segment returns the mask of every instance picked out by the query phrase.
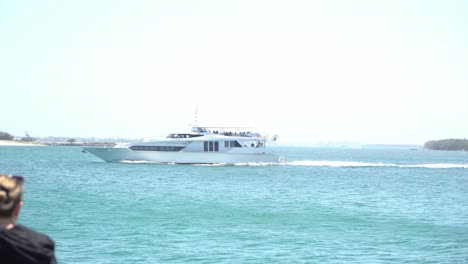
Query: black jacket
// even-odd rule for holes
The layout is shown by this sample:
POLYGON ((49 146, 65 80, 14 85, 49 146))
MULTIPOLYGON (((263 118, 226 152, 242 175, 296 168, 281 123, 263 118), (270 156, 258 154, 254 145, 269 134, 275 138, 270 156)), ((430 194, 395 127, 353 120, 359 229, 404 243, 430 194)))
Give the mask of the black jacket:
POLYGON ((15 225, 11 230, 4 229, 0 230, 0 263, 5 264, 55 264, 57 263, 54 251, 55 245, 54 241, 47 236, 22 225, 15 225))

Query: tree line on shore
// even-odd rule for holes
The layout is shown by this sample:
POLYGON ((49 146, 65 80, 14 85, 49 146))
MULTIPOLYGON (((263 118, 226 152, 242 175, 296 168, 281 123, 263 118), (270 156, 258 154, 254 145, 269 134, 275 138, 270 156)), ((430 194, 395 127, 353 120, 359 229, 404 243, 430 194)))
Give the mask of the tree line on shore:
MULTIPOLYGON (((0 131, 0 140, 14 140, 15 138, 14 136, 9 133, 2 131, 0 131)), ((26 132, 24 137, 21 137, 20 141, 26 141, 31 142, 36 140, 37 139, 32 137, 26 132)))
POLYGON ((0 140, 12 140, 15 138, 12 135, 6 132, 0 131, 0 140))
POLYGON ((424 144, 424 148, 432 150, 457 150, 468 151, 468 139, 443 139, 441 140, 433 140, 429 141, 424 144))
POLYGON ((142 138, 97 138, 93 137, 89 138, 78 138, 49 136, 45 137, 34 137, 30 136, 28 132, 25 132, 25 136, 21 137, 15 136, 7 132, 0 130, 0 140, 18 141, 27 142, 37 142, 43 144, 48 144, 53 145, 57 143, 63 144, 67 143, 71 145, 78 145, 82 144, 93 145, 111 145, 115 143, 124 142, 131 142, 142 141, 142 138))

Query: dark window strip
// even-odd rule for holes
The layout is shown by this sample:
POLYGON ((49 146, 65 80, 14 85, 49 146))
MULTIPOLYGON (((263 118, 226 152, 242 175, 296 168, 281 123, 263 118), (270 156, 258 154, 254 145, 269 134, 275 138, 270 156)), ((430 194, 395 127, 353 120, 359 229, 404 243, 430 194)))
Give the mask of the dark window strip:
POLYGON ((134 145, 136 146, 131 146, 130 149, 136 151, 179 151, 183 149, 184 149, 184 147, 176 146, 144 146, 134 145))

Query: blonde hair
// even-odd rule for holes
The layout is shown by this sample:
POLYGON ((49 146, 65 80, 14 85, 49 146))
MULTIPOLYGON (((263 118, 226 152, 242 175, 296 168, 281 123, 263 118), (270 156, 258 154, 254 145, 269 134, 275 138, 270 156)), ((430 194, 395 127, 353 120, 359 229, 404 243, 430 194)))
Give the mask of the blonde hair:
POLYGON ((8 217, 12 215, 14 210, 17 205, 22 199, 22 184, 18 183, 15 179, 8 175, 0 174, 0 217, 8 217))

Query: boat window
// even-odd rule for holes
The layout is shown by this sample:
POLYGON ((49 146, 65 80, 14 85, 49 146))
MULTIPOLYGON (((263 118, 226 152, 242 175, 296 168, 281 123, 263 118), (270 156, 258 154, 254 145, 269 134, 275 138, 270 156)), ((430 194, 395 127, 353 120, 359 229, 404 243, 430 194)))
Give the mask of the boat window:
POLYGON ((237 147, 242 147, 240 143, 237 141, 225 141, 224 145, 227 149, 228 147, 232 148, 237 147))
POLYGON ((219 142, 217 141, 204 141, 204 151, 207 152, 218 152, 219 150, 219 142))
POLYGON ((152 146, 140 145, 130 146, 129 148, 134 151, 179 151, 183 149, 184 149, 184 147, 178 146, 152 146))
POLYGON ((214 145, 212 141, 210 141, 209 144, 209 151, 213 151, 213 145, 214 145))

